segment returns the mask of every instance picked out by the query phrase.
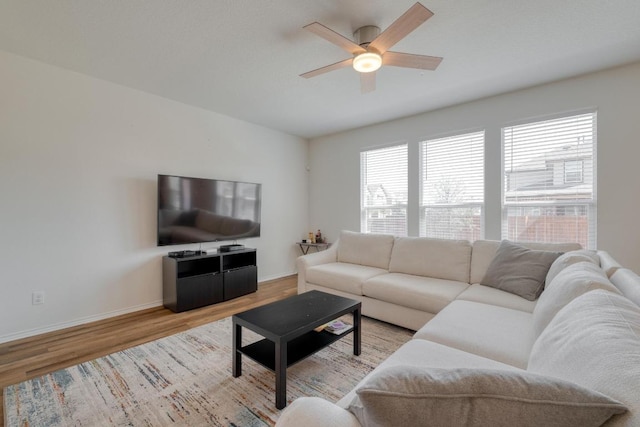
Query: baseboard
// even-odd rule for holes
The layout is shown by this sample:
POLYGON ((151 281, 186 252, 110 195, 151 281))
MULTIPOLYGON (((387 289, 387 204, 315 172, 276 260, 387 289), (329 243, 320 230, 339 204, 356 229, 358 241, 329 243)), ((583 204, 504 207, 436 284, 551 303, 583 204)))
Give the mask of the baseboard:
POLYGON ((262 278, 258 283, 259 287, 261 285, 267 284, 281 280, 296 277, 297 273, 293 272, 295 273, 289 273, 271 276, 262 278))
MULTIPOLYGON (((90 316, 56 324, 41 328, 37 328, 1 336, 0 337, 0 344, 29 337, 59 330, 109 318, 151 308, 159 307, 163 305, 163 301, 159 300, 154 302, 143 304, 122 309, 90 316)), ((280 280, 296 276, 296 273, 286 273, 263 278, 257 285, 261 286, 280 280)))
POLYGON ((109 318, 151 308, 154 308, 163 305, 162 299, 154 302, 143 304, 122 309, 72 320, 67 322, 63 322, 45 327, 28 330, 1 336, 0 337, 0 343, 12 341, 59 330, 109 318))

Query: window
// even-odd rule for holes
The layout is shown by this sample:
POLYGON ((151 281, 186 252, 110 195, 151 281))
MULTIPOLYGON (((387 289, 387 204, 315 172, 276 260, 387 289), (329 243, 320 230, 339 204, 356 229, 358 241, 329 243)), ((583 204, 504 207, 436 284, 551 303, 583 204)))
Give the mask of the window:
POLYGON ((564 162, 564 183, 583 183, 583 160, 569 160, 564 162))
POLYGON ((407 144, 366 151, 361 153, 361 232, 392 234, 398 236, 407 236, 408 163, 408 155, 407 144))
POLYGON ((596 126, 596 112, 502 128, 504 168, 504 187, 502 232, 503 238, 518 241, 555 242, 579 242, 584 248, 595 248, 596 239, 595 220, 596 213, 595 176, 596 126))
POLYGON ((436 238, 476 240, 483 237, 484 173, 484 131, 471 133, 421 142, 421 173, 420 236, 436 238))

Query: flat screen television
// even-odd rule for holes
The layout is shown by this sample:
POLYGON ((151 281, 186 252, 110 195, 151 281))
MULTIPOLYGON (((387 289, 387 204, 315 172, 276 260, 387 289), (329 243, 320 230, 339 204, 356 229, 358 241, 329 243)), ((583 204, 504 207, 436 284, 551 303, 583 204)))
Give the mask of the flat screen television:
POLYGON ((158 193, 157 228, 157 246, 208 242, 229 241, 260 236, 261 208, 261 184, 222 180, 165 175, 158 175, 157 186, 158 193))

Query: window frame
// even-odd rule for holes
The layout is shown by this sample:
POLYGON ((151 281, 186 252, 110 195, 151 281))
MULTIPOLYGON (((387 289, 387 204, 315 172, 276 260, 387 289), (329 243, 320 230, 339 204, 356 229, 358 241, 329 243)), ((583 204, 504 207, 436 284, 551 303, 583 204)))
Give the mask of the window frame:
MULTIPOLYGON (((462 209, 480 210, 479 215, 472 215, 471 218, 478 216, 478 222, 479 230, 476 238, 472 237, 466 240, 472 241, 485 238, 485 202, 486 196, 485 192, 486 172, 485 166, 486 162, 485 156, 486 152, 486 129, 467 129, 467 130, 426 138, 418 142, 419 146, 419 190, 418 207, 419 211, 418 224, 418 233, 419 237, 441 238, 456 240, 458 237, 429 236, 427 232, 426 217, 428 209, 447 209, 451 210, 462 209), (472 144, 477 137, 481 139, 480 147, 481 147, 480 163, 481 171, 481 191, 482 197, 480 202, 468 201, 462 201, 458 203, 427 203, 425 200, 425 185, 429 171, 427 170, 428 164, 427 155, 428 143, 444 142, 445 143, 449 140, 471 140, 472 144)), ((450 235, 461 231, 453 231, 452 229, 444 231, 450 235)))
MULTIPOLYGON (((514 208, 531 209, 538 208, 542 211, 552 208, 557 209, 564 209, 571 208, 576 212, 586 212, 587 222, 585 248, 594 250, 597 246, 597 126, 598 118, 597 109, 590 108, 561 113, 552 115, 542 116, 521 120, 500 126, 501 144, 501 235, 501 239, 509 239, 508 228, 508 208, 514 208), (506 154, 505 129, 557 120, 568 119, 591 114, 592 127, 591 140, 591 199, 576 199, 563 202, 549 200, 533 202, 529 201, 511 202, 506 202, 506 194, 509 183, 507 179, 506 164, 506 154)), ((578 185, 585 182, 585 158, 578 157, 570 160, 581 161, 581 181, 571 182, 565 182, 566 175, 564 160, 562 166, 562 184, 578 185)), ((548 243, 562 243, 563 241, 548 241, 548 243)), ((577 141, 583 141, 580 136, 577 141)), ((562 216, 557 214, 553 216, 562 216)))
POLYGON ((408 225, 409 195, 409 174, 408 170, 409 156, 409 143, 405 141, 399 141, 397 142, 381 146, 369 147, 361 150, 359 155, 360 159, 360 231, 364 233, 373 233, 392 234, 395 236, 403 237, 408 236, 409 224, 408 225), (406 193, 406 199, 404 203, 396 203, 367 206, 366 201, 365 187, 369 185, 366 181, 364 172, 365 162, 365 156, 369 153, 386 150, 398 149, 404 147, 405 165, 406 172, 404 186, 406 193), (396 211, 398 210, 403 211, 404 221, 404 231, 399 233, 386 231, 388 229, 394 228, 390 226, 385 226, 385 231, 380 231, 372 230, 368 221, 370 212, 382 210, 396 211))

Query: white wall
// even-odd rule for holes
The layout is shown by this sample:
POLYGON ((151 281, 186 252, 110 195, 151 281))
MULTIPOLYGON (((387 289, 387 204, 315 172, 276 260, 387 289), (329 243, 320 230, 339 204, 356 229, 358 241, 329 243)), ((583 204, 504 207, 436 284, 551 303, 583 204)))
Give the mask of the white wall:
POLYGON ((157 173, 257 182, 263 184, 262 237, 243 242, 248 246, 257 248, 259 277, 261 281, 294 273, 298 248, 293 244, 307 231, 308 211, 308 142, 303 139, 0 51, 0 342, 139 309, 162 304, 161 259, 169 250, 198 248, 194 245, 156 248, 156 177, 157 173), (45 291, 45 305, 31 305, 31 291, 45 291))
MULTIPOLYGON (((310 227, 322 229, 330 238, 335 239, 341 229, 360 230, 359 201, 359 154, 361 150, 397 142, 409 142, 410 158, 410 193, 417 194, 418 170, 418 142, 433 137, 464 131, 486 129, 485 170, 486 238, 500 240, 501 180, 501 154, 500 127, 516 121, 589 108, 597 108, 598 120, 597 194, 598 198, 597 231, 598 248, 608 251, 624 265, 640 273, 640 137, 640 63, 498 96, 321 138, 310 140, 310 227)), ((417 203, 414 199, 409 213, 417 212, 417 203)), ((409 229, 410 235, 417 235, 417 230, 409 229)))

